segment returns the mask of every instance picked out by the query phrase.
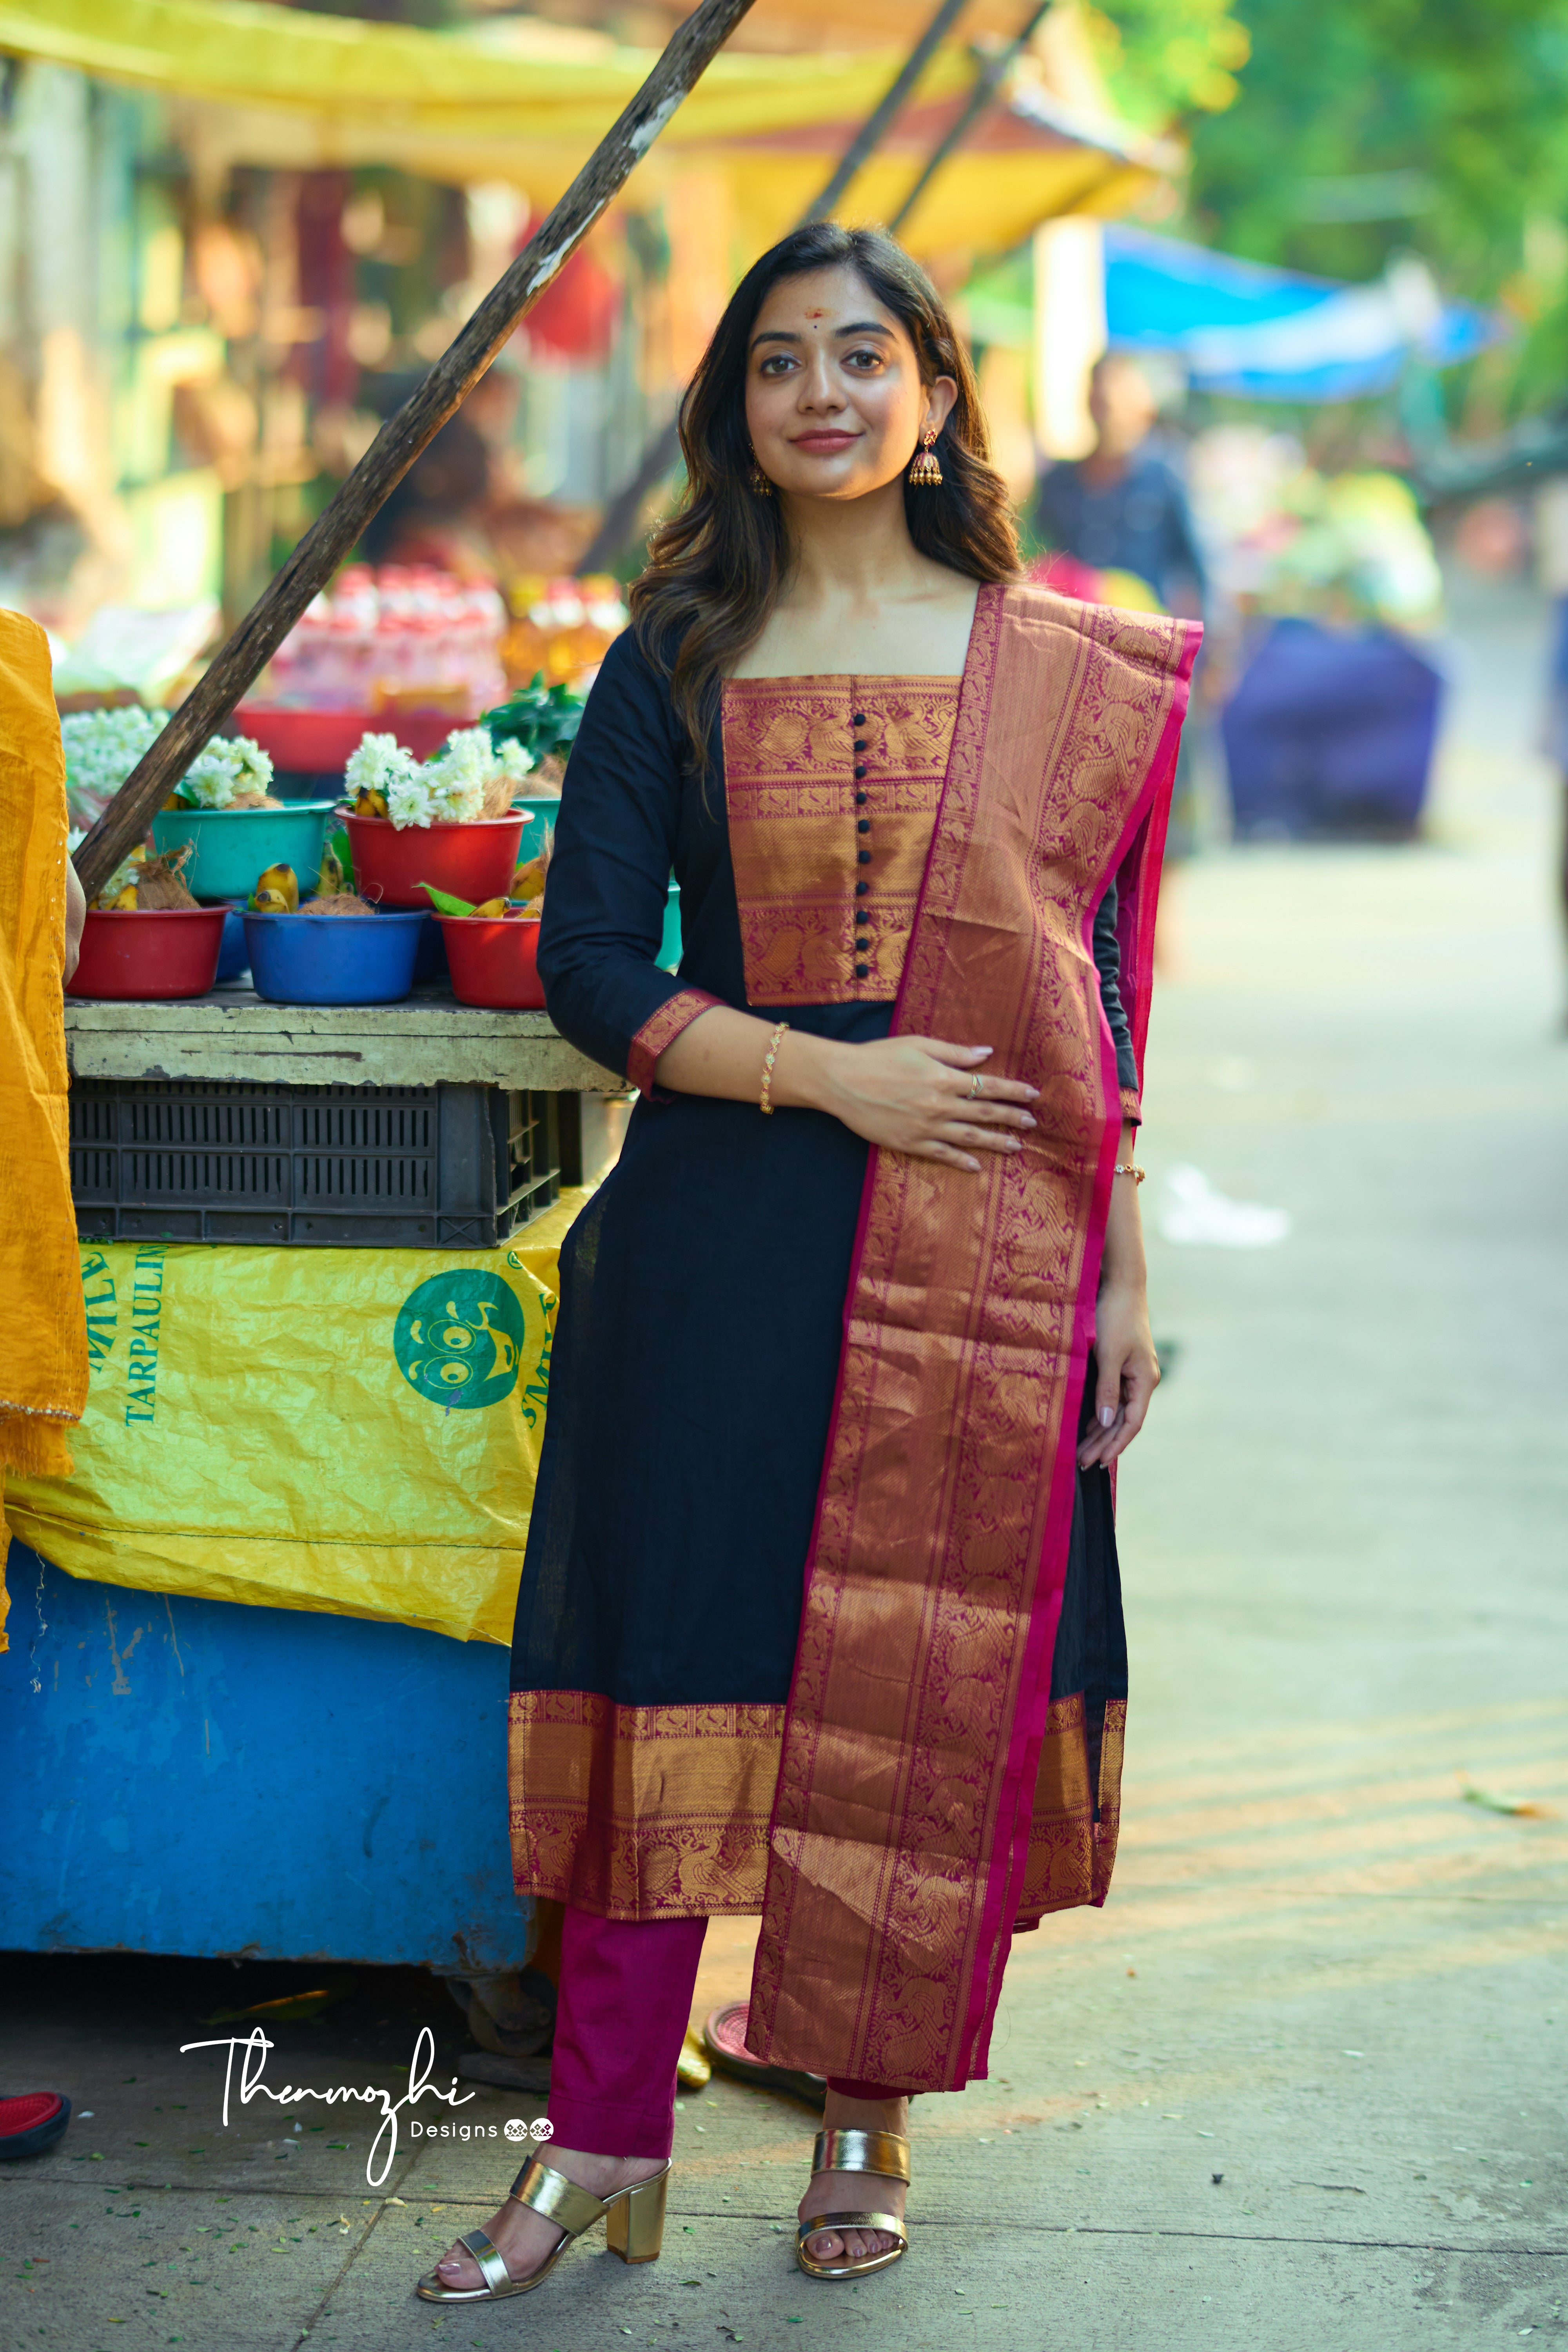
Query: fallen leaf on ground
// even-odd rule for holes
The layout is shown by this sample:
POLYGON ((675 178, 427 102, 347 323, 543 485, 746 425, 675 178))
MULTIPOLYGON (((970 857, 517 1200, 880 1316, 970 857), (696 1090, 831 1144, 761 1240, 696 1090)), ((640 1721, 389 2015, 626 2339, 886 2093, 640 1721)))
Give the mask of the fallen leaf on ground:
POLYGON ((1509 1816, 1532 1818, 1554 1818, 1552 1809, 1532 1800, 1489 1789, 1467 1780, 1461 1780, 1461 1791, 1464 1801, 1488 1811, 1509 1816))

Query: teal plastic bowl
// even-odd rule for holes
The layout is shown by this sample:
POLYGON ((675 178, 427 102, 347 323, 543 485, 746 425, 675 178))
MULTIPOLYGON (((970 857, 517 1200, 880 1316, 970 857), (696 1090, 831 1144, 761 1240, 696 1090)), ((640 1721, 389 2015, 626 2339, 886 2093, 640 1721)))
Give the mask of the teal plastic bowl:
POLYGON ((194 852, 183 870, 185 882, 197 900, 210 901, 251 896, 259 874, 269 866, 287 863, 294 871, 303 889, 312 886, 319 869, 329 814, 338 803, 329 800, 293 803, 276 809, 232 810, 163 809, 153 819, 153 847, 160 855, 191 841, 194 852))
POLYGON ((542 854, 545 845, 546 828, 552 832, 559 817, 561 803, 559 794, 535 796, 520 796, 512 802, 513 812, 525 814, 526 820, 518 855, 518 865, 525 864, 542 854))
POLYGON ((679 885, 671 879, 668 887, 660 949, 656 961, 658 968, 673 974, 678 969, 683 950, 679 885))

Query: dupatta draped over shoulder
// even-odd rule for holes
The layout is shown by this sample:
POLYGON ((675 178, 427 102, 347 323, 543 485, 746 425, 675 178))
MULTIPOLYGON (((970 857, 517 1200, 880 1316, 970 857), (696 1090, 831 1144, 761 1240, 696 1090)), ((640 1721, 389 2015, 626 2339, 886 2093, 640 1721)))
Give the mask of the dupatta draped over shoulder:
POLYGON ((1090 924, 1109 880, 1118 881, 1123 990, 1140 1059, 1147 1024, 1154 904, 1172 776, 1199 631, 1189 624, 1068 603, 1044 591, 982 590, 948 773, 893 1023, 896 1032, 992 1042, 994 1071, 1038 1086, 1037 1127, 1018 1155, 986 1157, 981 1176, 875 1151, 868 1170, 773 1820, 748 2040, 756 2055, 841 2077, 946 2090, 985 2072, 985 2043, 1013 1927, 1048 1908, 1049 1856, 1030 1837, 1070 1525, 1078 1423, 1121 1113, 1113 1055, 1096 998, 1090 924))
POLYGON ((1135 1114, 1161 845, 1197 629, 1017 588, 982 588, 962 680, 848 677, 738 681, 727 688, 707 782, 692 778, 665 679, 633 638, 611 649, 568 772, 539 954, 552 1017, 573 1042, 642 1089, 619 1162, 567 1235, 550 1406, 515 1627, 510 1707, 511 1829, 519 1890, 631 1920, 763 1912, 748 2040, 755 2054, 841 2078, 935 2091, 980 2074, 1011 1934, 1053 1910, 1104 1900, 1115 1851, 1126 1670, 1108 1475, 1076 1471, 1076 1444, 1121 1118, 1135 1114), (1039 1087, 1037 1129, 978 1176, 874 1150, 827 1113, 655 1090, 658 1055, 715 1003, 853 1045, 900 1032, 992 1045, 991 1070, 1039 1087), (678 976, 655 963, 671 866, 680 883, 684 950, 678 976))

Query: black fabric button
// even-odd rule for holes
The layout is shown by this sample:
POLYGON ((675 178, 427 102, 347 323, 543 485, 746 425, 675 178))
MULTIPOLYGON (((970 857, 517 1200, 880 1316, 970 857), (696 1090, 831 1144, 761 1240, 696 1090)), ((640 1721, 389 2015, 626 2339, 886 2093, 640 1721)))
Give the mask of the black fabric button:
POLYGON ((857 805, 865 805, 868 800, 868 794, 863 791, 859 791, 854 795, 857 805))
POLYGON ((865 895, 868 890, 868 884, 863 880, 857 882, 855 887, 857 896, 865 895))
POLYGON ((864 961, 856 963, 855 970, 856 977, 862 980, 869 976, 869 965, 864 961))
POLYGON ((868 850, 863 849, 858 852, 858 862, 863 865, 871 862, 871 853, 868 850))
POLYGON ((868 833, 870 829, 870 821, 862 817, 857 821, 857 831, 863 835, 868 833))
POLYGON ((855 948, 857 954, 865 954, 869 952, 871 943, 869 939, 856 939, 855 948))
POLYGON ((857 738, 852 748, 858 752, 865 751, 868 747, 867 740, 857 738))
POLYGON ((854 769, 854 776, 857 781, 864 779, 868 772, 867 767, 863 763, 854 769))
POLYGON ((854 713, 851 724, 857 728, 866 723, 866 713, 854 713))

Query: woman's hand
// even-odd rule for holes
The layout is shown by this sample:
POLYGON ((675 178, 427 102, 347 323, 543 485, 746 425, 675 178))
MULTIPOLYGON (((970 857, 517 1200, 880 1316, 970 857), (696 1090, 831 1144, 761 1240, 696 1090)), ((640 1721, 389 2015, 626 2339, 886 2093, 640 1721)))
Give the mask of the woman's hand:
MULTIPOLYGON (((1099 1374, 1093 1403, 1095 1424, 1079 1444, 1079 1466, 1109 1465, 1123 1453, 1142 1427, 1161 1373, 1152 1341, 1147 1305, 1146 1271, 1136 1182, 1128 1175, 1114 1177, 1096 1313, 1094 1347, 1099 1374)), ((1133 1161, 1138 1130, 1130 1123, 1123 1123, 1118 1161, 1128 1166, 1133 1161)))
POLYGON ((1106 1284, 1097 1300, 1094 1346, 1098 1372, 1094 1401, 1095 1425, 1079 1444, 1078 1457, 1079 1467, 1108 1466, 1124 1452, 1142 1427, 1161 1373, 1152 1337, 1146 1297, 1142 1286, 1106 1284))
MULTIPOLYGON (((773 1108, 808 1108, 828 1112, 869 1143, 978 1173, 978 1151, 1010 1153, 1020 1150, 1020 1133, 1037 1126, 1026 1106, 1038 1099, 1038 1088, 984 1072, 994 1049, 911 1036, 852 1044, 784 1027, 774 1059, 770 1096, 773 1108)), ((659 1087, 723 1098, 759 1100, 763 1058, 774 1027, 757 1016, 716 1004, 694 1018, 659 1057, 655 1075, 659 1087)))
MULTIPOLYGON (((1021 1150, 1020 1134, 1037 1124, 1026 1106, 1037 1100, 1038 1089, 1026 1083, 985 1075, 983 1067, 994 1050, 986 1046, 964 1046, 928 1038, 900 1036, 854 1045, 809 1041, 820 1048, 809 1099, 874 1145, 974 1172, 982 1168, 976 1152, 1012 1153, 1021 1150)), ((784 1059, 795 1041, 785 1035, 775 1073, 775 1100, 791 1099, 784 1059)))

